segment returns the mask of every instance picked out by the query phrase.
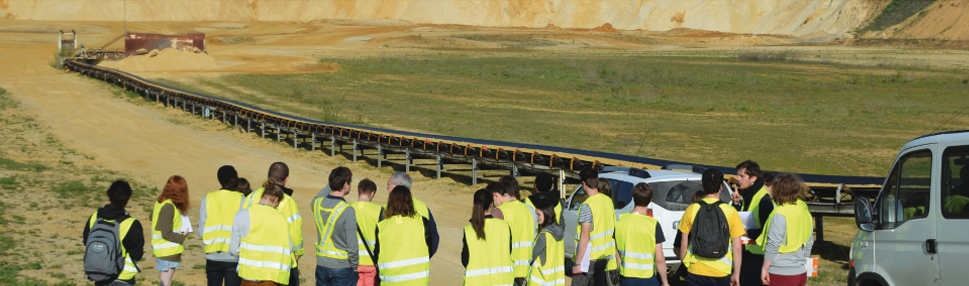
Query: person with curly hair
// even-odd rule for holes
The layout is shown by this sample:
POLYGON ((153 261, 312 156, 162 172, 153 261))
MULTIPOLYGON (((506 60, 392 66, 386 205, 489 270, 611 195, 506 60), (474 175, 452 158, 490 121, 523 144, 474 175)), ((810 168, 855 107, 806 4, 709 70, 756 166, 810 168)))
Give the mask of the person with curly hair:
POLYGON ((160 272, 160 281, 162 286, 170 286, 176 269, 180 267, 181 255, 184 250, 184 244, 187 234, 182 232, 182 214, 189 212, 190 204, 187 182, 182 176, 174 175, 168 179, 162 193, 156 201, 151 219, 152 223, 152 242, 153 254, 156 258, 156 267, 160 272))

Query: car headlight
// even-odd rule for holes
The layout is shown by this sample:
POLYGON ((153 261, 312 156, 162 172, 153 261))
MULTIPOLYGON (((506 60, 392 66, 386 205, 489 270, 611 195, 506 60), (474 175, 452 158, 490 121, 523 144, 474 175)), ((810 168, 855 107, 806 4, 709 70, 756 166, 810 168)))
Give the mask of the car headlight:
POLYGON ((678 228, 679 222, 680 222, 678 219, 676 222, 675 220, 672 224, 674 230, 677 230, 678 228))

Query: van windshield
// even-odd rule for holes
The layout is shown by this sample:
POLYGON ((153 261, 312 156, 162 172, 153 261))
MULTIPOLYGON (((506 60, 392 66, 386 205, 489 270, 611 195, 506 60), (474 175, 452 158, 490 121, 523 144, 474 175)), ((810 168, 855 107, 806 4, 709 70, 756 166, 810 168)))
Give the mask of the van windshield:
MULTIPOLYGON (((653 203, 669 211, 684 211, 692 202, 692 196, 697 192, 703 189, 701 181, 681 180, 673 180, 671 181, 665 181, 648 183, 652 188, 654 192, 653 197, 653 203)), ((627 182, 609 180, 613 183, 614 196, 617 210, 633 202, 631 192, 633 185, 627 182)), ((721 200, 726 202, 729 201, 729 193, 725 191, 721 193, 721 200)))

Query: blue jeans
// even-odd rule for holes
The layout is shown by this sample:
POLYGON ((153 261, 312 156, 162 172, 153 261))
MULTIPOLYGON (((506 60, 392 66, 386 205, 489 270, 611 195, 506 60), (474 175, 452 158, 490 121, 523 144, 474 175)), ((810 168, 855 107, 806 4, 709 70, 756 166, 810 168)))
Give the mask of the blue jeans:
POLYGON ((687 279, 688 285, 693 286, 730 286, 731 282, 731 276, 730 275, 723 277, 713 277, 698 275, 692 273, 688 273, 687 279))
POLYGON ((335 286, 355 286, 357 283, 359 278, 358 273, 354 272, 352 268, 333 269, 317 266, 315 274, 316 276, 316 286, 326 286, 330 285, 335 286))
POLYGON ((174 268, 176 269, 181 267, 179 262, 173 262, 161 259, 156 257, 156 269, 160 271, 161 272, 167 272, 170 268, 174 268))
POLYGON ((651 278, 633 278, 621 277, 620 286, 658 286, 660 285, 658 277, 655 276, 651 278))

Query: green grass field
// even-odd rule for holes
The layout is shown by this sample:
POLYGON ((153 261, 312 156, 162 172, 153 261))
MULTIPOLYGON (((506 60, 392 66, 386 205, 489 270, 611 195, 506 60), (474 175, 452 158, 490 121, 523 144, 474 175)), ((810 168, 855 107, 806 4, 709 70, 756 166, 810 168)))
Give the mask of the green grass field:
POLYGON ((964 129, 969 117, 964 115, 942 124, 966 107, 964 99, 968 88, 964 72, 923 68, 885 68, 795 61, 785 55, 751 56, 678 56, 623 53, 607 56, 591 54, 463 53, 429 53, 363 58, 324 58, 319 61, 338 62, 344 69, 333 73, 282 75, 237 74, 194 81, 162 81, 182 88, 234 99, 290 114, 326 121, 466 137, 569 147, 729 167, 748 158, 757 161, 767 170, 812 173, 871 176, 883 176, 899 148, 909 140, 936 130, 964 129))

